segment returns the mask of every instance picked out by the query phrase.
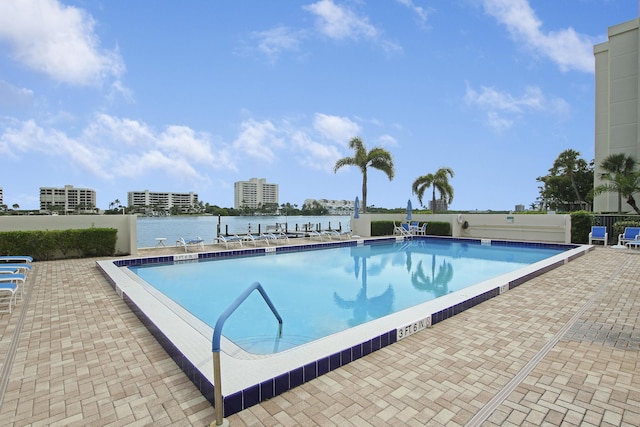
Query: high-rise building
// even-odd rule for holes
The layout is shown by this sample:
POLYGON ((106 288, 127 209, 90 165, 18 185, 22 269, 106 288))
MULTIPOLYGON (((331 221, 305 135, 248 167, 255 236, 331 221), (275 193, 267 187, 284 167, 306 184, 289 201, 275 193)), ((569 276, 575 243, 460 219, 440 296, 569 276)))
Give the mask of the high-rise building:
POLYGON ((267 184, 265 179, 252 178, 248 181, 239 181, 234 183, 234 209, 241 209, 245 207, 255 209, 270 204, 279 205, 279 201, 278 184, 267 184))
POLYGON ((148 189, 143 191, 134 191, 128 192, 128 207, 147 208, 151 210, 164 211, 169 211, 172 207, 176 206, 183 210, 187 210, 196 206, 199 204, 198 195, 192 192, 186 193, 160 192, 150 192, 148 189))
MULTIPOLYGON (((603 182, 598 178, 603 171, 599 167, 603 160, 611 154, 625 154, 632 157, 640 164, 640 132, 639 128, 640 100, 640 19, 637 18, 608 28, 608 41, 594 46, 595 66, 595 163, 594 186, 598 186, 603 182)), ((605 212, 618 211, 618 193, 604 193, 594 198, 594 211, 605 212)), ((632 210, 623 200, 622 211, 632 210)))
POLYGON ((40 211, 58 211, 63 213, 70 212, 93 212, 96 206, 96 195, 95 190, 87 188, 75 188, 71 185, 65 185, 64 188, 48 187, 40 187, 40 211))

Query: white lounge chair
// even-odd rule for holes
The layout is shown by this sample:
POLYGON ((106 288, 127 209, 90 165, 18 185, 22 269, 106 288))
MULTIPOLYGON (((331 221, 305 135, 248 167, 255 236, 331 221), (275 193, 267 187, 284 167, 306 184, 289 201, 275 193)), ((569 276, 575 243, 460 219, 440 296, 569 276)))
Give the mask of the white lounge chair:
POLYGON ((10 282, 5 283, 0 283, 0 305, 5 305, 2 303, 6 303, 8 307, 7 309, 0 309, 0 313, 11 313, 13 308, 16 304, 16 297, 20 286, 16 283, 10 282))
POLYGON ((275 233, 263 233, 260 237, 264 239, 268 242, 271 241, 275 244, 282 243, 288 243, 289 241, 288 237, 285 233, 281 232, 277 232, 275 233))
POLYGON ((231 243, 235 243, 239 245, 239 247, 242 247, 242 240, 243 240, 240 236, 236 235, 225 236, 223 235, 219 235, 218 237, 213 240, 220 244, 224 244, 227 249, 229 248, 229 244, 231 243))
MULTIPOLYGON (((15 304, 18 293, 22 299, 22 288, 26 279, 26 275, 19 273, 9 273, 5 274, 0 274, 0 293, 6 294, 10 294, 9 296, 10 300, 12 298, 15 306, 15 304)), ((9 312, 11 312, 11 301, 9 301, 9 312)), ((4 300, 5 298, 0 297, 0 300, 4 300)))
POLYGON ((588 242, 590 246, 594 241, 602 241, 606 248, 608 239, 608 234, 605 226, 592 226, 589 235, 588 242))
POLYGON ((259 242, 265 242, 268 247, 269 245, 269 239, 264 236, 265 235, 255 236, 249 233, 242 237, 245 242, 252 242, 254 246, 257 246, 258 241, 259 242))
POLYGON ((188 251, 190 247, 196 247, 201 250, 204 250, 204 240, 199 237, 198 237, 194 239, 186 240, 182 237, 180 237, 180 239, 176 241, 176 246, 180 247, 184 247, 186 253, 188 251))

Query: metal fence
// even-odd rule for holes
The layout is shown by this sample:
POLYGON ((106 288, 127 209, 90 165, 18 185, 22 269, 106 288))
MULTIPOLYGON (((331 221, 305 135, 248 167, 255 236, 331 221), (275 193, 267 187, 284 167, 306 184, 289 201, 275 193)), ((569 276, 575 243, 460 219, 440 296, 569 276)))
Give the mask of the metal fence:
POLYGON ((607 230, 609 243, 617 243, 618 236, 614 230, 613 225, 618 222, 625 221, 635 221, 640 222, 640 215, 618 214, 593 214, 593 225, 605 226, 607 230))

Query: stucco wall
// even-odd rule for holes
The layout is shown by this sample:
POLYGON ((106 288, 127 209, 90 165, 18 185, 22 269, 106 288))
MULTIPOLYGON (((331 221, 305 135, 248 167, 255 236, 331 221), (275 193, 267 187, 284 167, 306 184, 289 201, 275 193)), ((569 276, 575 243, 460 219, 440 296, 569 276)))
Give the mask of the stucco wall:
POLYGON ((137 255, 137 225, 136 216, 132 215, 79 215, 57 216, 46 216, 0 216, 0 231, 27 230, 57 230, 94 228, 114 228, 118 230, 117 234, 116 251, 116 255, 127 255, 125 254, 137 255))
MULTIPOLYGON (((563 215, 501 214, 413 214, 412 221, 426 222, 433 221, 450 223, 453 237, 462 237, 526 241, 534 241, 564 243, 570 243, 571 237, 571 220, 570 215, 563 215), (469 227, 463 230, 462 225, 466 221, 469 227)), ((359 219, 351 218, 351 227, 353 234, 365 237, 370 237, 371 221, 384 220, 401 222, 406 221, 406 214, 361 214, 359 219)), ((427 225, 427 235, 429 230, 427 225)))

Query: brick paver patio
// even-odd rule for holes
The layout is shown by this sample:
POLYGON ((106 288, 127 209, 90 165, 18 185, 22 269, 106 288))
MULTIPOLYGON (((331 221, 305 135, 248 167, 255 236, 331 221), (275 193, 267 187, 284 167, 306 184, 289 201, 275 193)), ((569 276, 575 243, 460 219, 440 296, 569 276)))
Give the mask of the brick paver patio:
MULTIPOLYGON (((631 426, 640 424, 640 251, 600 248, 465 312, 254 407, 228 417, 231 426, 398 425, 502 425, 631 426)), ((27 281, 27 295, 12 314, 0 314, 0 425, 116 426, 143 425, 208 426, 215 418, 213 409, 96 270, 95 259, 37 262, 27 281)))

